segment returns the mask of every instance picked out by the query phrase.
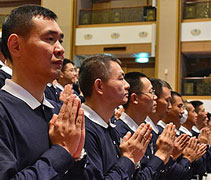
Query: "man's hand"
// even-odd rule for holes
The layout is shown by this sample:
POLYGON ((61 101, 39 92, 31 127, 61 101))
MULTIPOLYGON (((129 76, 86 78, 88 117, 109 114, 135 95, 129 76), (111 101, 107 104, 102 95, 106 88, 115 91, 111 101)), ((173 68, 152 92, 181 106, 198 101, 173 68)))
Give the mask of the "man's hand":
POLYGON ((197 152, 199 147, 197 143, 197 139, 194 137, 192 137, 188 142, 188 144, 183 151, 183 157, 187 159, 192 163, 196 158, 197 156, 197 152))
POLYGON ((189 137, 187 134, 183 134, 181 135, 175 139, 174 144, 173 151, 171 155, 174 161, 175 160, 182 154, 182 153, 184 149, 187 145, 190 138, 189 137))
POLYGON ((164 163, 165 164, 167 163, 171 154, 172 154, 174 143, 176 133, 175 130, 175 124, 174 126, 171 122, 170 124, 167 124, 165 128, 161 134, 158 138, 156 142, 156 146, 157 152, 156 150, 155 156, 159 157, 164 163))
POLYGON ((210 129, 208 127, 204 127, 201 131, 201 132, 198 137, 198 142, 201 144, 208 144, 209 138, 210 129))
POLYGON ((206 152, 207 146, 208 145, 204 144, 199 145, 198 143, 198 150, 196 156, 196 160, 197 160, 203 156, 206 152))
POLYGON ((122 105, 121 107, 118 108, 120 109, 116 109, 115 112, 115 119, 118 120, 124 111, 124 109, 122 105))
POLYGON ((129 132, 125 135, 121 144, 120 143, 120 148, 123 156, 128 158, 135 164, 140 161, 143 157, 145 153, 147 147, 150 141, 152 136, 151 131, 152 129, 149 124, 141 124, 131 138, 131 133, 129 132))
POLYGON ((60 94, 59 100, 64 102, 69 96, 70 98, 73 93, 72 85, 68 84, 64 87, 64 92, 63 90, 60 94))
POLYGON ((67 98, 64 102, 58 116, 56 115, 55 114, 50 122, 49 129, 49 133, 50 139, 52 144, 57 144, 61 146, 67 150, 72 156, 75 159, 79 158, 84 145, 85 134, 84 121, 84 112, 81 108, 80 98, 79 100, 76 95, 72 95, 72 96, 67 98))

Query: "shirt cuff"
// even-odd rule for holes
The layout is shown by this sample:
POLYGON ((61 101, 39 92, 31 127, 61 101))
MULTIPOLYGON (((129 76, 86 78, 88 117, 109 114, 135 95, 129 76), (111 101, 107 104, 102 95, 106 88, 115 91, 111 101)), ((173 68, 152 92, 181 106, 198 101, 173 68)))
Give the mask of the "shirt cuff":
POLYGON ((74 160, 70 154, 62 147, 58 145, 52 145, 51 148, 42 155, 41 158, 46 158, 52 165, 56 172, 60 173, 58 174, 63 174, 68 170, 72 168, 74 164, 74 160))

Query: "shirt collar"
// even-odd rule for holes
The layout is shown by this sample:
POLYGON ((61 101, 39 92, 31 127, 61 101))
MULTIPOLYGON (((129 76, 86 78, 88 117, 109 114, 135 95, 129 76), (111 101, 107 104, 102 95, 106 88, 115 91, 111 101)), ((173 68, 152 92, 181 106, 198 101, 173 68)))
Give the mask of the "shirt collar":
POLYGON ((127 114, 124 112, 123 111, 120 117, 121 120, 129 126, 129 128, 135 132, 137 130, 138 126, 136 122, 127 114))
POLYGON ((177 135, 179 136, 180 135, 180 131, 176 129, 175 128, 176 134, 177 135))
MULTIPOLYGON (((31 94, 22 87, 16 83, 14 82, 10 79, 6 79, 5 81, 5 85, 1 88, 4 90, 14 96, 22 100, 23 101, 33 109, 33 110, 40 106, 41 104, 38 100, 34 98, 31 94)), ((48 107, 53 109, 54 108, 51 103, 46 100, 45 95, 43 101, 43 103, 42 104, 48 107)))
MULTIPOLYGON (((162 127, 164 129, 166 127, 166 123, 161 120, 156 124, 162 127)), ((180 131, 176 129, 175 128, 176 134, 177 135, 179 136, 180 135, 180 131)))
POLYGON ((184 132, 186 134, 187 134, 192 137, 193 136, 191 132, 186 128, 184 126, 180 126, 179 131, 184 132))
POLYGON ((56 87, 60 89, 62 91, 64 91, 64 88, 61 84, 57 82, 56 87))
POLYGON ((159 132, 159 130, 152 120, 151 120, 149 116, 147 116, 145 120, 146 123, 149 123, 152 128, 152 129, 157 135, 159 132))
POLYGON ((193 125, 192 130, 198 133, 200 133, 200 131, 195 125, 194 127, 193 125))
POLYGON ((114 128, 116 126, 109 121, 109 124, 106 123, 97 113, 88 106, 87 105, 83 103, 82 106, 83 110, 84 108, 84 113, 86 117, 87 117, 92 121, 97 124, 105 128, 108 128, 108 124, 109 125, 114 128))
POLYGON ((158 120, 160 121, 156 124, 162 127, 164 129, 166 125, 167 124, 162 121, 162 120, 158 120))
POLYGON ((2 70, 8 74, 12 76, 12 69, 7 66, 3 64, 1 68, 1 70, 2 70))
POLYGON ((0 59, 0 66, 3 66, 4 64, 0 59))

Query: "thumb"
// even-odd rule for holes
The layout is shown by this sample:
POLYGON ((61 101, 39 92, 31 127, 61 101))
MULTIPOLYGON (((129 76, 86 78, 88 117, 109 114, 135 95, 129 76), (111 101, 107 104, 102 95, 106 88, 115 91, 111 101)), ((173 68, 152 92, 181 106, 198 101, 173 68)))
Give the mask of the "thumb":
POLYGON ((124 137, 123 136, 122 143, 126 142, 130 139, 131 135, 131 132, 129 130, 126 135, 124 137))
POLYGON ((49 133, 53 130, 55 122, 56 122, 58 114, 57 116, 55 113, 49 123, 49 133))

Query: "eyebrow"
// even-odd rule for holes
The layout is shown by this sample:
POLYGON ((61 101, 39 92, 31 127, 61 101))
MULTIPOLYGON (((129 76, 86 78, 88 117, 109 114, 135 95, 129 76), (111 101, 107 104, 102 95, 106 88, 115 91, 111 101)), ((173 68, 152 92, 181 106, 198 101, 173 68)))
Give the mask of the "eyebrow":
POLYGON ((59 33, 56 31, 50 30, 45 34, 49 34, 58 35, 62 40, 64 38, 64 34, 63 33, 59 33))

